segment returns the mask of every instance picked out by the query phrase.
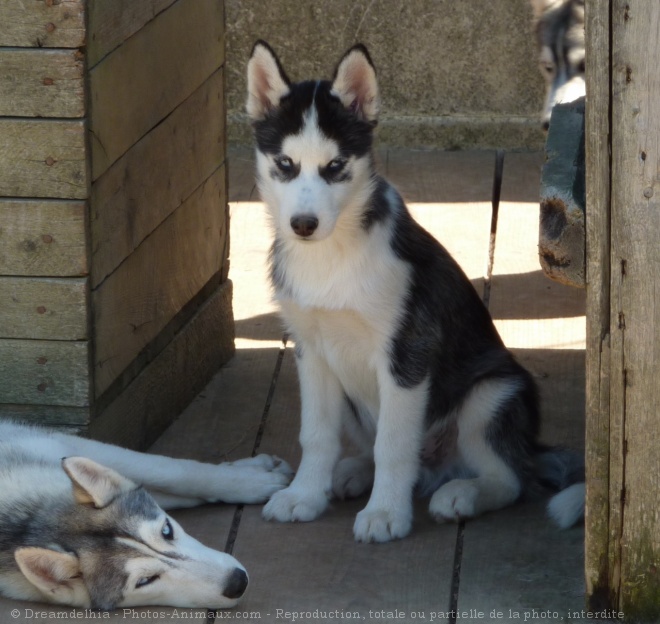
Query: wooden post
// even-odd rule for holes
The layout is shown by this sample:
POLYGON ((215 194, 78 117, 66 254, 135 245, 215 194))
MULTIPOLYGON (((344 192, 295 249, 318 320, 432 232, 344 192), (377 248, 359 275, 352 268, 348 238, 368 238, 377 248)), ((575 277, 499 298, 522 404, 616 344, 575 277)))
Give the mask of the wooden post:
POLYGON ((656 64, 660 54, 660 3, 653 0, 607 0, 586 3, 587 71, 586 158, 587 165, 587 491, 586 579, 589 606, 594 610, 607 607, 623 612, 628 621, 657 621, 660 617, 660 425, 660 280, 660 70, 656 64))

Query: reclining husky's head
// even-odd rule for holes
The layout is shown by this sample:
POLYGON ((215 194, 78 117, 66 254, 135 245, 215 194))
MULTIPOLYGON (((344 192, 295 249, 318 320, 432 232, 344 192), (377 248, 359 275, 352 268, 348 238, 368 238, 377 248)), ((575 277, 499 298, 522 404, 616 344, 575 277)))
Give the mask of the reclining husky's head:
POLYGON ((544 128, 548 128, 552 110, 555 104, 562 102, 570 102, 585 95, 585 65, 584 0, 531 0, 534 13, 534 25, 539 53, 539 68, 546 82, 546 98, 542 114, 544 128))
POLYGON ((273 50, 263 41, 255 43, 248 66, 248 92, 247 111, 253 122, 257 146, 257 181, 262 198, 270 208, 277 237, 281 240, 319 241, 328 238, 335 229, 348 221, 363 218, 350 206, 362 207, 370 194, 372 167, 371 156, 372 134, 378 111, 378 97, 375 70, 365 47, 357 44, 345 54, 335 70, 333 80, 310 81, 291 83, 273 50))
POLYGON ((15 559, 24 577, 32 586, 33 599, 74 606, 107 609, 128 606, 153 605, 209 608, 221 608, 234 606, 247 588, 247 576, 243 567, 231 556, 208 548, 186 534, 180 526, 162 510, 144 489, 113 471, 84 458, 66 458, 62 464, 73 485, 74 502, 66 501, 61 509, 52 509, 50 533, 53 540, 47 544, 34 543, 37 539, 26 536, 27 544, 15 551, 15 559))

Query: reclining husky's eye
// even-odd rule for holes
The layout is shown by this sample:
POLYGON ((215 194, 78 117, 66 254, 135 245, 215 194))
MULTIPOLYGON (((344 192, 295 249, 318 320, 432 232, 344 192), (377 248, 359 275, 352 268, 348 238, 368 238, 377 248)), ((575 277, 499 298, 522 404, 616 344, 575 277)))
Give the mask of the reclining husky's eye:
POLYGON ((159 575, 154 575, 150 577, 143 577, 138 580, 135 585, 135 588, 138 589, 150 584, 159 579, 159 575))
POLYGON ((279 170, 286 173, 293 171, 293 162, 290 157, 285 156, 281 156, 275 159, 275 163, 279 170))
POLYGON ((169 520, 166 520, 161 530, 161 534, 164 539, 168 540, 172 540, 174 537, 174 533, 173 528, 169 520))
POLYGON ((340 172, 346 166, 347 160, 341 157, 337 157, 329 162, 326 167, 326 171, 331 174, 335 174, 340 172))

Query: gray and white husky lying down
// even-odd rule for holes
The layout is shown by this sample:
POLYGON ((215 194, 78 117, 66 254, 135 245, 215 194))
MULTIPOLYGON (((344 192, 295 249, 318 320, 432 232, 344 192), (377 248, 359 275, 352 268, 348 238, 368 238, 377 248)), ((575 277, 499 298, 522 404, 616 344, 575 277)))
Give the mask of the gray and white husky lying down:
POLYGON ((546 481, 557 490, 568 488, 553 498, 550 511, 561 525, 568 526, 581 518, 584 498, 583 461, 579 455, 541 446, 537 439, 540 424, 537 390, 532 377, 507 350, 477 292, 449 253, 414 221, 397 190, 376 172, 372 152, 373 131, 378 115, 378 88, 374 66, 365 47, 357 44, 346 52, 329 80, 290 81, 269 44, 258 41, 249 60, 247 111, 252 120, 256 142, 257 184, 272 221, 271 277, 281 314, 295 343, 302 406, 302 461, 291 486, 274 494, 264 509, 264 518, 282 521, 311 521, 324 512, 331 497, 356 496, 370 491, 369 501, 353 523, 357 541, 382 542, 406 536, 412 528, 413 490, 430 496, 429 512, 440 521, 456 521, 508 506, 546 481), (363 452, 356 457, 341 458, 341 432, 344 428, 363 452))
POLYGON ((112 609, 117 607, 151 605, 210 608, 234 607, 249 585, 246 571, 234 557, 206 547, 186 533, 164 510, 208 503, 262 503, 291 480, 291 471, 286 463, 267 455, 216 465, 135 452, 87 439, 0 420, 0 594, 8 597, 88 608, 112 609))

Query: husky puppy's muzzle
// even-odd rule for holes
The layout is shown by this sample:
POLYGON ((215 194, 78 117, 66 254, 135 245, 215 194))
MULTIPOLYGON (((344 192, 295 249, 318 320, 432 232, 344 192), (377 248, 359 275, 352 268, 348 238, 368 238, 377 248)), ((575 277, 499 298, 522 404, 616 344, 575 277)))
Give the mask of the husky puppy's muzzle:
POLYGON ((319 221, 317 217, 311 214, 303 214, 295 214, 290 220, 291 227, 295 234, 304 239, 306 239, 312 235, 319 225, 319 221))

